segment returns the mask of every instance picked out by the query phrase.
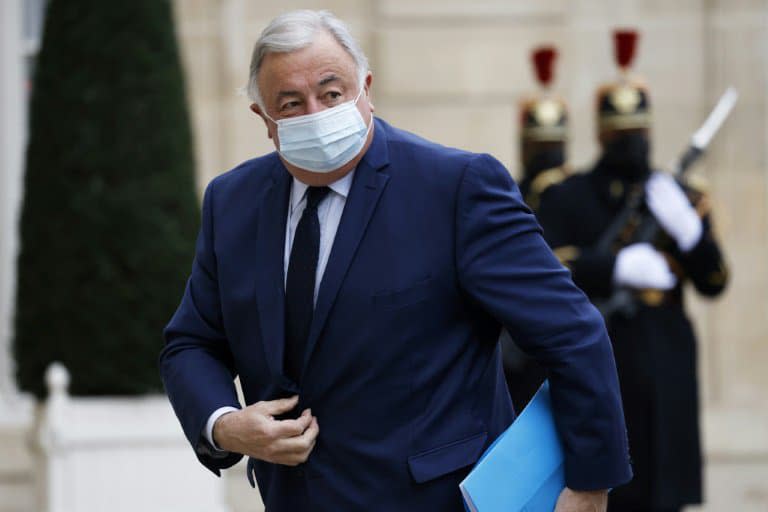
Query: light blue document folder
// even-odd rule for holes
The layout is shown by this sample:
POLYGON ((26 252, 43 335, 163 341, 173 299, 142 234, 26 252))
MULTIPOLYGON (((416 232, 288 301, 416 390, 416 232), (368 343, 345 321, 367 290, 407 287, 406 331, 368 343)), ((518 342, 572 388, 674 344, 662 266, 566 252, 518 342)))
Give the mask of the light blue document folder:
POLYGON ((558 498, 565 485, 564 472, 564 456, 561 442, 553 418, 548 382, 546 380, 533 398, 514 422, 488 449, 465 479, 459 484, 467 509, 473 512, 549 512, 554 510, 558 498))

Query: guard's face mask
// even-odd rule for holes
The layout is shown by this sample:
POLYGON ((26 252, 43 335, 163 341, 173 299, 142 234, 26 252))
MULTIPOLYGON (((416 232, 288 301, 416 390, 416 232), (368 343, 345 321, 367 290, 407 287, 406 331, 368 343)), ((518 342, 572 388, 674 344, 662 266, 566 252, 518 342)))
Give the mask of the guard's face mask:
POLYGON ((620 132, 616 134, 608 141, 604 145, 602 160, 607 169, 613 174, 621 176, 632 181, 644 179, 650 172, 649 158, 650 146, 648 137, 645 132, 634 131, 630 132, 620 132))
POLYGON ((533 175, 541 171, 542 171, 562 166, 565 160, 564 150, 562 146, 557 146, 537 151, 530 156, 525 163, 525 171, 527 175, 533 175))
POLYGON ((275 120, 263 113, 278 126, 279 154, 289 163, 304 170, 320 173, 327 173, 338 169, 355 158, 364 146, 373 123, 372 115, 367 127, 356 105, 363 91, 362 87, 355 99, 315 113, 275 120))

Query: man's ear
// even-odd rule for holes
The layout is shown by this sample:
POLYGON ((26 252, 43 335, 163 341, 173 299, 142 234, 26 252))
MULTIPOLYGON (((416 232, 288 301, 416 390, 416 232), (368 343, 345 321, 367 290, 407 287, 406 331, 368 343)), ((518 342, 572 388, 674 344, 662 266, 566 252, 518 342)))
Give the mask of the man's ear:
POLYGON ((253 102, 250 106, 250 110, 256 114, 261 118, 264 123, 267 130, 267 135, 269 139, 272 139, 272 134, 270 128, 269 122, 262 110, 257 103, 253 102))
POLYGON ((375 107, 371 99, 371 87, 373 79, 372 72, 368 71, 365 78, 364 83, 364 87, 369 106, 371 112, 375 112, 375 107))

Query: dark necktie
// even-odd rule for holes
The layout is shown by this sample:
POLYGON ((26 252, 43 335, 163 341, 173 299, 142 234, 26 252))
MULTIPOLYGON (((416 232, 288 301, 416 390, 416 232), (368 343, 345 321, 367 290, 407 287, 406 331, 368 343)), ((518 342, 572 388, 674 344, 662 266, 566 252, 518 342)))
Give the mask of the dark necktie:
POLYGON ((306 207, 296 229, 289 261, 286 285, 286 325, 285 374, 298 384, 314 309, 314 291, 319 252, 320 228, 317 212, 318 206, 330 191, 329 187, 309 187, 306 194, 306 207))

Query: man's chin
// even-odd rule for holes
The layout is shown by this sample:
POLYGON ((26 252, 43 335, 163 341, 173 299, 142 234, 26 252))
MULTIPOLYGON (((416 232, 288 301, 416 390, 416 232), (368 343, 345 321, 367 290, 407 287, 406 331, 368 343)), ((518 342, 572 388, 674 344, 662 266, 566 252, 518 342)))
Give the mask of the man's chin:
POLYGON ((337 169, 327 172, 319 172, 307 170, 293 165, 287 162, 280 157, 289 173, 300 182, 310 186, 326 186, 342 178, 353 169, 359 160, 359 158, 355 158, 350 162, 337 169))

